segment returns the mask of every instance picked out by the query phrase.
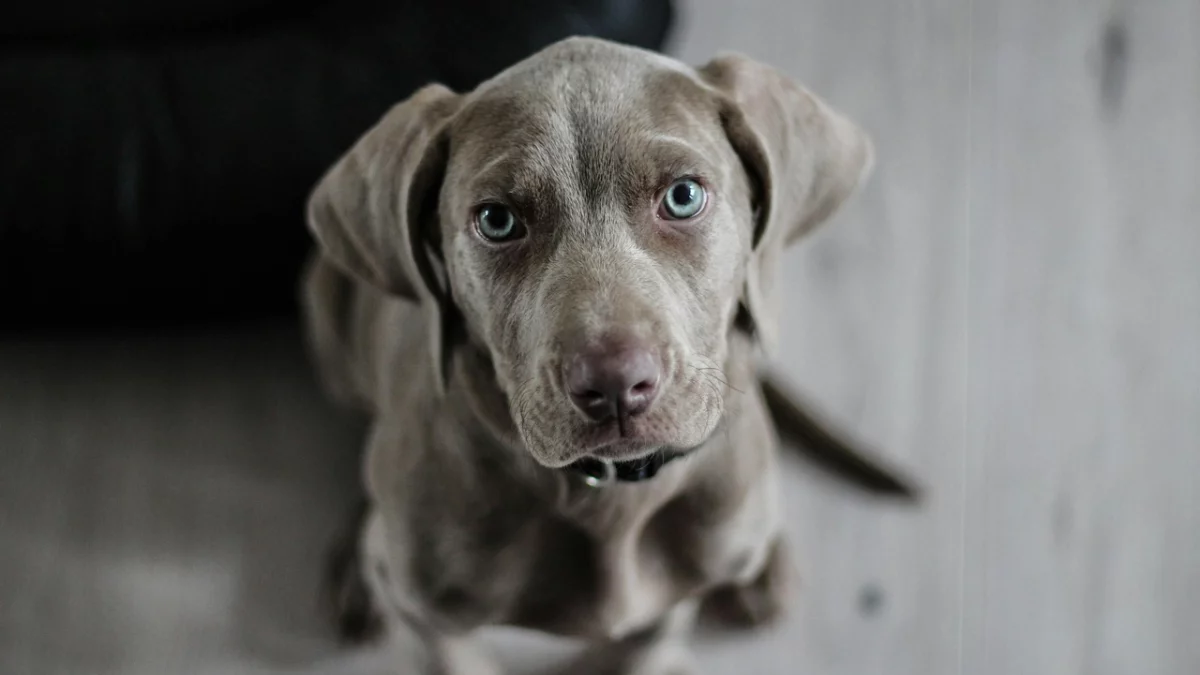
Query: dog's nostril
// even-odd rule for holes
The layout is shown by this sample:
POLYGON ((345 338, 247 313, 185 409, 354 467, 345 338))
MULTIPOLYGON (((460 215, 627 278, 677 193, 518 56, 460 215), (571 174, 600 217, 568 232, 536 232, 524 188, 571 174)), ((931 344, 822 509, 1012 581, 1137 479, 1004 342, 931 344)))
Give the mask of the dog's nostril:
POLYGON ((627 341, 611 342, 603 348, 579 354, 572 358, 564 372, 564 383, 566 391, 576 408, 595 421, 604 421, 617 416, 633 416, 645 412, 653 402, 657 392, 661 371, 660 363, 653 351, 639 343, 627 341))
POLYGON ((644 381, 637 383, 631 390, 634 394, 643 395, 651 393, 656 388, 656 381, 644 380, 644 381))

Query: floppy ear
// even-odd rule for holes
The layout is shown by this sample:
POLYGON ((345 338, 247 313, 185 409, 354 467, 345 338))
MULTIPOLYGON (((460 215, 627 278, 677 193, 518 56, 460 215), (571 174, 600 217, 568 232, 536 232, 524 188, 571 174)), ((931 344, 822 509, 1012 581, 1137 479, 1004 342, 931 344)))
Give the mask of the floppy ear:
POLYGON ((699 70, 701 78, 717 90, 722 122, 730 141, 749 174, 755 193, 755 222, 742 306, 743 317, 768 352, 774 348, 778 322, 777 263, 782 250, 831 216, 873 168, 873 147, 864 131, 778 70, 738 54, 720 55, 699 70))
POLYGON ((446 122, 459 107, 459 96, 440 85, 428 85, 392 109, 347 152, 319 181, 308 200, 307 225, 326 256, 345 272, 388 293, 418 302, 425 313, 438 388, 445 387, 452 311, 450 292, 433 263, 440 258, 437 201, 447 158, 446 122))

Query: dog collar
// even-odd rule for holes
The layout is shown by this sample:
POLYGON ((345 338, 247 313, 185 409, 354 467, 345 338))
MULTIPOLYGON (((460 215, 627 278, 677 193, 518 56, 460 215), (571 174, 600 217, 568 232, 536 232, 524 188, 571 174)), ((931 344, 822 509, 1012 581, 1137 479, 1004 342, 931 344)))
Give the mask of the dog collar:
POLYGON ((602 487, 614 482, 638 482, 648 480, 656 476, 663 466, 679 458, 686 456, 689 452, 669 451, 660 450, 640 459, 616 462, 589 457, 577 461, 569 465, 570 469, 580 474, 587 485, 594 487, 602 487))

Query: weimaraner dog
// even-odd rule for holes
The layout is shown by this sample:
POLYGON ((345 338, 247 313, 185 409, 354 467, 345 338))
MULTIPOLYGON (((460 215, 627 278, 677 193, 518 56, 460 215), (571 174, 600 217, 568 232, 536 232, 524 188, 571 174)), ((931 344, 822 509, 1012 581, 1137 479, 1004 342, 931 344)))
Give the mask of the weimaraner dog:
POLYGON ((775 341, 780 291, 776 277, 781 251, 832 215, 870 171, 873 147, 858 127, 776 69, 739 55, 724 55, 697 69, 658 54, 594 39, 574 38, 550 46, 466 94, 430 84, 393 108, 319 181, 308 203, 308 223, 319 245, 303 286, 309 338, 322 377, 338 399, 365 410, 373 419, 364 461, 367 507, 337 581, 342 613, 371 614, 404 648, 397 672, 421 675, 496 673, 471 636, 481 626, 511 625, 585 639, 589 645, 564 673, 663 675, 694 672, 685 642, 701 606, 752 625, 770 620, 782 610, 791 574, 780 519, 777 455, 780 431, 805 436, 802 410, 775 385, 762 388, 758 365, 775 341))

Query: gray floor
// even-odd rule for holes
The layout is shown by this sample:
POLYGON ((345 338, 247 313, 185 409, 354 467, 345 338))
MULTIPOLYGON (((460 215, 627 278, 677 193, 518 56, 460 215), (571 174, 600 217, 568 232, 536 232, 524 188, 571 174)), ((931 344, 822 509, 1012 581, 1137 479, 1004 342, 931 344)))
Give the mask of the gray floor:
MULTIPOLYGON (((864 499, 793 463, 787 507, 807 578, 791 622, 761 637, 709 639, 702 646, 708 673, 848 675, 1193 675, 1200 668, 1200 342, 1200 2, 1098 2, 1055 0, 767 0, 690 2, 675 51, 695 63, 727 47, 779 64, 862 122, 877 139, 879 170, 854 206, 788 258, 790 285, 782 366, 840 420, 922 475, 933 493, 925 510, 913 512, 864 499)), ((316 558, 354 481, 355 424, 336 416, 318 395, 290 329, 267 327, 204 335, 69 345, 0 343, 0 674, 379 673, 377 655, 336 651, 313 610, 316 558)), ((501 635, 509 663, 537 662, 543 644, 501 635)))

